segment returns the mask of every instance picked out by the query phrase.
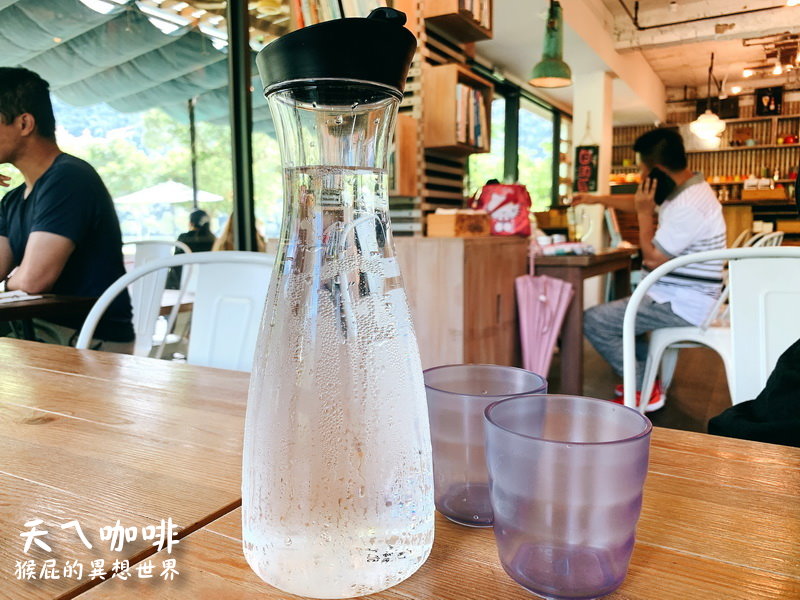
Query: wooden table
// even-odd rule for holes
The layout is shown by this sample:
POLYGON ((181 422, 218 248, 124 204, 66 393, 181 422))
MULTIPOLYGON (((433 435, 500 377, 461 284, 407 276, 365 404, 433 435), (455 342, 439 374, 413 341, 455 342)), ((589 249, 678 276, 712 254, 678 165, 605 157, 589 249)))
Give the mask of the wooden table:
POLYGON ((180 290, 165 289, 162 295, 160 314, 162 316, 167 316, 172 313, 173 308, 180 298, 179 313, 190 312, 193 310, 194 292, 185 292, 182 298, 180 296, 180 290))
MULTIPOLYGON (((0 597, 18 600, 77 597, 81 600, 163 598, 192 600, 245 599, 287 600, 293 597, 262 583, 248 567, 241 553, 239 467, 247 374, 0 338, 0 558, 0 597), (95 558, 130 560, 131 578, 98 580, 17 580, 14 576, 15 561, 27 558, 22 551, 24 522, 38 516, 60 561, 73 557, 86 563, 95 558), (116 522, 140 527, 169 517, 180 525, 180 540, 170 556, 139 540, 112 554, 98 535, 98 528, 116 522), (151 560, 159 572, 168 557, 177 560, 175 580, 140 579, 136 569, 151 560), (60 530, 59 523, 76 518, 96 546, 88 551, 71 530, 60 530)), ((626 581, 612 600, 682 600, 690 599, 760 600, 800 597, 800 502, 800 449, 762 444, 656 428, 636 547, 626 581)), ((371 598, 390 600, 528 600, 534 597, 515 584, 500 567, 491 531, 464 528, 437 517, 436 541, 430 560, 409 581, 371 598)), ((29 557, 41 561, 54 555, 34 548, 29 557)))
POLYGON ((65 315, 85 317, 97 298, 68 296, 51 294, 44 294, 41 298, 0 304, 0 321, 7 321, 18 320, 23 321, 24 337, 29 340, 35 339, 35 334, 32 319, 37 318, 48 319, 65 315))
POLYGON ((630 295, 630 277, 632 257, 637 253, 638 249, 612 249, 594 255, 576 256, 548 256, 536 257, 535 262, 536 275, 547 275, 565 280, 572 284, 575 294, 566 315, 561 331, 561 364, 560 393, 581 395, 583 390, 583 280, 595 276, 613 272, 615 298, 620 298, 630 295))
POLYGON ((240 505, 241 443, 248 374, 156 360, 0 338, 0 598, 27 600, 35 598, 70 598, 99 581, 87 581, 87 571, 80 581, 65 579, 15 580, 15 561, 57 559, 60 565, 68 559, 79 559, 88 569, 90 560, 105 558, 109 569, 114 558, 136 561, 156 550, 149 541, 138 540, 125 544, 122 552, 109 552, 109 542, 98 539, 100 527, 113 526, 120 519, 122 526, 142 528, 172 518, 181 537, 240 505), (33 546, 29 556, 23 554, 24 523, 36 517, 43 520, 53 554, 33 546), (77 519, 93 548, 86 548, 72 529, 62 530, 59 525, 77 519))

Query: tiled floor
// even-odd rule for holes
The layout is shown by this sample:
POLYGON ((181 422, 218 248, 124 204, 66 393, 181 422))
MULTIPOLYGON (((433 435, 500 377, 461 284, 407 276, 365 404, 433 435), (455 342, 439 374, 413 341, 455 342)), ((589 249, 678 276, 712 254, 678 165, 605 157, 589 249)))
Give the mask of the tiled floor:
MULTIPOLYGON (((667 402, 663 409, 647 414, 654 425, 684 430, 705 432, 708 420, 731 405, 722 361, 715 352, 702 348, 682 349, 672 385, 668 391, 667 402)), ((612 398, 614 386, 622 381, 587 341, 584 346, 584 395, 599 398, 612 398)), ((558 392, 560 365, 559 356, 555 355, 548 379, 552 391, 558 392)))

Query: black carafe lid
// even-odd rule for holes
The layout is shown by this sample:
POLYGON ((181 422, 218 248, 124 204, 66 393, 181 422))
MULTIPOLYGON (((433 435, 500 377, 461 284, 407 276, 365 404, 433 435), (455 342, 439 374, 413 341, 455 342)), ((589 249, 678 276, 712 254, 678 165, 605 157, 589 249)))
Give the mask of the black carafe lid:
POLYGON ((372 11, 368 17, 335 19, 306 27, 287 34, 270 43, 258 53, 256 61, 266 94, 291 86, 299 80, 341 79, 358 80, 391 87, 402 93, 408 70, 416 48, 416 39, 410 31, 403 27, 406 21, 405 13, 389 8, 379 8, 372 11))

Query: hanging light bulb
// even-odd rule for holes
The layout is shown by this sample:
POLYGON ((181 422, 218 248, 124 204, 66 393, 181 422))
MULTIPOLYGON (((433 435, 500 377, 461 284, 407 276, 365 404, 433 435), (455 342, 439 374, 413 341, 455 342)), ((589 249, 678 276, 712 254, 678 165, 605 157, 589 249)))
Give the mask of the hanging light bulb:
POLYGON ((707 97, 707 107, 706 111, 690 124, 690 131, 700 140, 704 147, 709 148, 717 148, 720 144, 720 135, 726 129, 726 124, 714 113, 710 110, 711 86, 711 80, 713 72, 714 56, 712 52, 711 60, 708 72, 707 97))
POLYGON ((545 35, 543 56, 541 61, 534 66, 529 83, 537 87, 554 88, 565 87, 572 84, 570 67, 563 60, 563 33, 562 10, 559 1, 551 0, 549 9, 545 35))
POLYGON ((703 140, 709 141, 713 141, 714 138, 718 138, 721 133, 725 130, 726 124, 714 113, 710 110, 707 110, 689 125, 692 133, 703 140))
POLYGON ((774 67, 771 73, 774 75, 779 75, 783 74, 783 66, 779 63, 777 63, 774 67))
POLYGON ((739 94, 742 90, 742 87, 740 86, 732 86, 731 89, 731 93, 735 95, 735 94, 739 94))
POLYGON ((752 77, 754 75, 754 71, 751 69, 746 68, 745 70, 744 68, 742 75, 746 78, 752 77))

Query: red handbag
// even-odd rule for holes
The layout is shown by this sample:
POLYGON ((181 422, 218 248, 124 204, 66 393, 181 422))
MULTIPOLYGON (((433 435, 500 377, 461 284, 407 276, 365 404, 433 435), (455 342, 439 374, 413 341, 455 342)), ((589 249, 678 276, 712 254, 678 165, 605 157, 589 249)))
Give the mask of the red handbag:
POLYGON ((472 208, 485 211, 490 215, 491 223, 491 233, 495 235, 509 235, 530 236, 531 232, 529 213, 531 206, 531 199, 525 186, 521 184, 509 184, 491 183, 483 186, 478 197, 473 197, 472 208))

